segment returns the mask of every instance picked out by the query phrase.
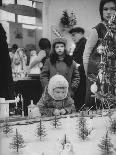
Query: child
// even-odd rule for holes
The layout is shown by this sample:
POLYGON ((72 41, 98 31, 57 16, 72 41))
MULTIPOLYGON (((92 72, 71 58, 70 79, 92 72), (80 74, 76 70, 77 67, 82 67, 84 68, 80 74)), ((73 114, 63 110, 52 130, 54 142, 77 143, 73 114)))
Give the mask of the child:
MULTIPOLYGON (((69 84, 69 92, 72 97, 75 91, 78 87, 80 79, 79 73, 78 70, 78 65, 77 63, 73 61, 72 57, 67 54, 68 53, 66 49, 67 40, 63 38, 56 38, 53 42, 52 49, 53 49, 51 54, 50 55, 50 56, 46 61, 43 67, 42 71, 40 75, 40 79, 44 90, 46 86, 47 86, 51 77, 57 74, 62 75, 65 77, 69 84)), ((75 104, 77 104, 76 102, 75 104)))
POLYGON ((73 99, 69 96, 68 92, 69 84, 67 80, 66 80, 64 76, 56 74, 56 75, 52 77, 49 81, 49 83, 47 87, 45 89, 43 94, 41 98, 37 104, 39 108, 41 115, 50 116, 55 115, 59 116, 57 115, 63 115, 68 113, 72 113, 70 112, 75 111, 75 108, 73 99))

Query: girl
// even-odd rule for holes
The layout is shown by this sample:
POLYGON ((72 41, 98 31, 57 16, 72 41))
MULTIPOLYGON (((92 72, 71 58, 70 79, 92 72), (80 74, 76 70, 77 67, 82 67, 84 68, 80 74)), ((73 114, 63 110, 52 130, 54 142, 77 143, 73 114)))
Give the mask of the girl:
MULTIPOLYGON (((46 61, 42 70, 41 74, 40 75, 40 79, 44 90, 48 84, 51 77, 57 74, 63 75, 65 77, 69 84, 69 92, 71 96, 73 96, 75 91, 78 87, 80 80, 80 76, 78 70, 78 64, 74 61, 73 61, 72 57, 67 54, 68 53, 66 49, 67 40, 63 38, 55 38, 57 39, 53 40, 52 51, 49 58, 46 61)), ((77 104, 76 102, 75 104, 77 104)))

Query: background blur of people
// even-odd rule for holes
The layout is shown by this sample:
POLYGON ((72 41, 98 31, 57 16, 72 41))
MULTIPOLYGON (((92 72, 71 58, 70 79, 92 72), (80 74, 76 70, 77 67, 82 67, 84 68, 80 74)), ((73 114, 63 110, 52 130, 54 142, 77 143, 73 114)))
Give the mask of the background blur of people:
MULTIPOLYGON (((41 70, 41 68, 40 64, 41 63, 37 64, 31 69, 30 68, 30 72, 28 73, 33 74, 40 74, 41 70)), ((38 57, 36 50, 31 50, 30 54, 30 58, 29 67, 33 61, 37 58, 38 60, 37 56, 38 57)))
POLYGON ((13 63, 13 58, 15 53, 18 48, 18 45, 17 44, 13 44, 11 48, 9 49, 9 53, 11 61, 11 67, 13 63))
POLYGON ((82 107, 85 102, 86 90, 86 78, 84 70, 83 61, 83 54, 85 47, 86 42, 86 38, 84 36, 85 30, 83 28, 79 27, 74 27, 76 28, 72 28, 69 32, 71 35, 76 47, 75 48, 73 54, 73 59, 76 63, 80 64, 79 68, 80 80, 79 86, 76 92, 75 91, 74 100, 77 104, 76 103, 77 108, 76 106, 77 111, 82 107))
MULTIPOLYGON (((30 63, 29 67, 29 71, 35 66, 38 64, 39 66, 39 63, 42 63, 42 67, 43 66, 45 62, 46 58, 48 58, 51 48, 51 44, 49 40, 46 38, 41 38, 39 42, 39 46, 40 50, 37 57, 30 63)), ((42 68, 41 66, 41 70, 42 68)))
POLYGON ((24 75, 26 72, 26 70, 27 66, 26 68, 27 62, 27 57, 25 53, 25 49, 23 48, 18 48, 14 55, 13 59, 13 63, 12 67, 13 73, 17 73, 18 74, 19 72, 19 77, 20 77, 24 76, 22 77, 26 76, 24 75))
POLYGON ((11 62, 9 54, 8 45, 6 39, 7 41, 6 34, 6 33, 1 23, 0 25, 0 98, 10 99, 14 99, 15 94, 13 81, 12 76, 11 62))

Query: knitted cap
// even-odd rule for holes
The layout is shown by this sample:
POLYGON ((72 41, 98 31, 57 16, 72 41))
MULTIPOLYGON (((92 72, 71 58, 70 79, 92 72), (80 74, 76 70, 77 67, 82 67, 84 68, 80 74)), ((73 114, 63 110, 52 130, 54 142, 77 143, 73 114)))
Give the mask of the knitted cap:
POLYGON ((67 96, 69 84, 65 77, 61 75, 58 74, 54 76, 49 80, 48 89, 48 93, 53 99, 54 97, 53 90, 56 88, 62 87, 67 88, 66 92, 66 96, 65 97, 67 96))
POLYGON ((57 38, 53 40, 53 45, 55 45, 57 43, 63 43, 66 47, 67 41, 65 38, 57 38))

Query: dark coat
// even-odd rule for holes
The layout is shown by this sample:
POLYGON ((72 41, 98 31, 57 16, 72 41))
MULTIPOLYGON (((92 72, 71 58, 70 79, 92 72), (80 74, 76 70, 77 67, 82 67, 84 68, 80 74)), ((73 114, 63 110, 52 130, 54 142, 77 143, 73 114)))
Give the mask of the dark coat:
POLYGON ((6 34, 6 33, 4 29, 0 23, 0 96, 1 98, 12 99, 14 98, 14 88, 12 76, 11 62, 9 54, 8 45, 6 39, 7 41, 6 34))
POLYGON ((83 60, 83 54, 85 47, 86 41, 86 37, 85 39, 84 37, 80 39, 78 43, 76 43, 76 47, 73 53, 73 59, 75 62, 80 64, 79 69, 80 78, 80 82, 78 87, 76 91, 73 99, 74 99, 76 110, 77 108, 77 111, 82 107, 85 102, 86 92, 86 76, 84 71, 83 60))
POLYGON ((83 62, 83 54, 85 47, 86 41, 86 37, 85 39, 84 37, 80 39, 78 43, 76 43, 76 47, 73 53, 73 60, 77 63, 82 64, 83 62))

